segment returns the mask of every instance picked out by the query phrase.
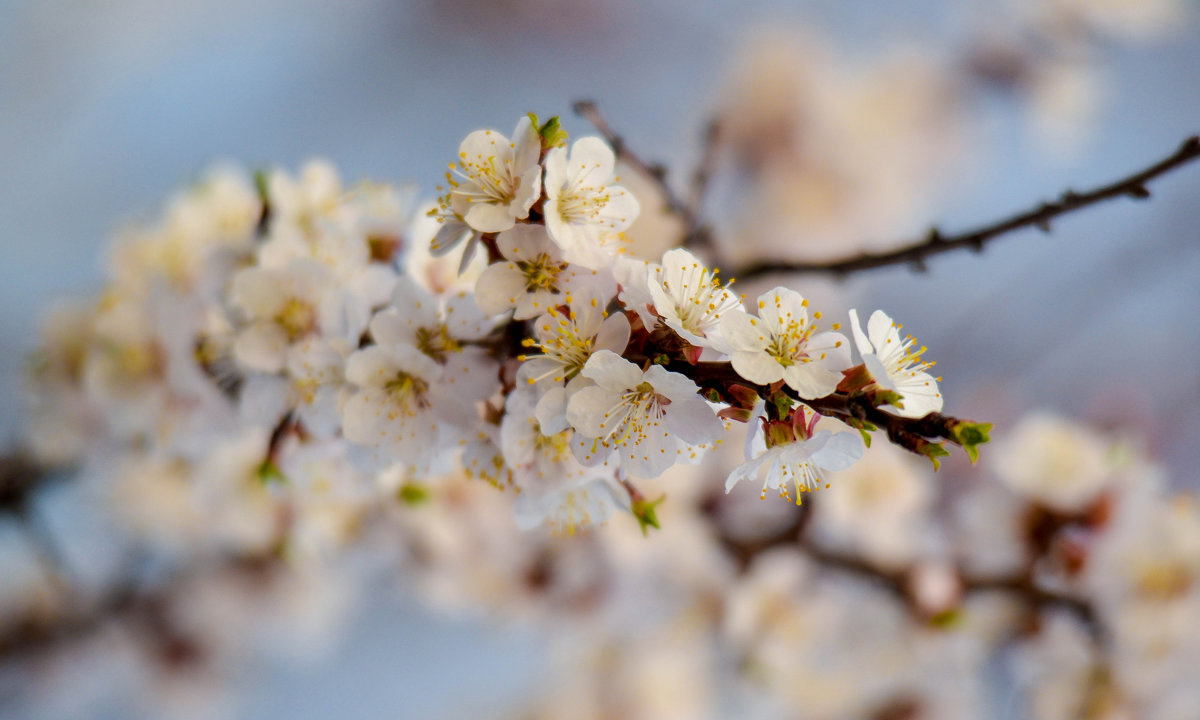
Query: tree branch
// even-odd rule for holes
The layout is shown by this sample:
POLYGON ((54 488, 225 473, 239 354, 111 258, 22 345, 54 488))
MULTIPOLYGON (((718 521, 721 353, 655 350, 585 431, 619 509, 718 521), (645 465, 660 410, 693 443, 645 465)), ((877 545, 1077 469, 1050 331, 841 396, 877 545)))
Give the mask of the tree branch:
POLYGON ((1051 228, 1051 222, 1060 216, 1112 199, 1124 197, 1141 200, 1149 198, 1148 182, 1200 157, 1200 136, 1192 136, 1182 143, 1171 155, 1143 170, 1103 186, 1083 192, 1065 191, 1058 200, 1042 203, 1037 207, 985 226, 952 235, 944 235, 936 226, 922 239, 910 242, 892 250, 874 253, 868 252, 832 261, 790 263, 784 262, 760 262, 742 268, 735 274, 742 279, 774 273, 823 273, 841 276, 851 273, 906 263, 921 271, 925 269, 925 262, 929 257, 966 248, 980 253, 987 243, 1001 236, 1023 228, 1036 227, 1047 233, 1051 228))

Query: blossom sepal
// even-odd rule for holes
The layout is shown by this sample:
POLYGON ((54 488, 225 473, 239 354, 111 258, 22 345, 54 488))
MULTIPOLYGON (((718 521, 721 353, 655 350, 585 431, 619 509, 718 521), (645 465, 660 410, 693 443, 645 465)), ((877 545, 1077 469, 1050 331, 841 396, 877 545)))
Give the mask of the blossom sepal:
POLYGON ((993 427, 993 423, 981 423, 970 421, 958 421, 951 425, 950 432, 950 441, 961 446, 968 456, 973 465, 978 461, 979 453, 978 446, 990 442, 989 433, 993 427))

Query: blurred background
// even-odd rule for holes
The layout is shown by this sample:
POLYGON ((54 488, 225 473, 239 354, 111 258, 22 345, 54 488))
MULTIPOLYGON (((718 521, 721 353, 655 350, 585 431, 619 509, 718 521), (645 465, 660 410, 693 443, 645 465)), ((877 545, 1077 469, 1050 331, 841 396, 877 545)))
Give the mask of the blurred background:
MULTIPOLYGON (((507 131, 520 113, 561 114, 574 137, 590 129, 569 111, 574 99, 592 98, 633 148, 670 168, 681 187, 697 158, 705 125, 717 113, 730 119, 729 171, 715 181, 710 219, 723 237, 768 236, 781 257, 831 256, 921 235, 933 223, 950 232, 1004 216, 1064 191, 1110 181, 1165 155, 1200 126, 1200 39, 1186 2, 1095 3, 1131 7, 1082 27, 1042 17, 1038 3, 923 0, 905 3, 541 0, 321 3, 302 0, 45 2, 0 3, 0 391, 0 439, 13 446, 21 436, 22 365, 35 344, 40 313, 54 298, 92 294, 101 284, 106 242, 123 225, 152 215, 168 194, 220 158, 258 167, 297 167, 309 157, 328 157, 350 182, 363 177, 411 184, 428 197, 463 135, 482 126, 507 131), (776 147, 760 148, 777 101, 841 146, 859 170, 846 182, 863 196, 856 204, 803 205, 812 178, 774 175, 778 199, 800 187, 795 214, 756 209, 741 182, 767 164, 776 147), (833 108, 844 102, 847 115, 807 116, 806 91, 833 108)), ((1200 417, 1200 322, 1200 167, 1188 167, 1153 184, 1149 202, 1116 201, 1060 220, 1048 236, 1030 230, 992 244, 982 256, 961 252, 933 259, 924 274, 901 266, 845 280, 798 278, 789 284, 854 305, 885 308, 931 349, 954 413, 1003 423, 1036 406, 1108 424, 1141 426, 1178 487, 1195 487, 1200 417)), ((441 616, 377 592, 330 648, 304 663, 269 662, 232 681, 243 690, 236 714, 246 717, 463 717, 514 701, 539 684, 547 660, 538 630, 441 616)), ((82 709, 84 717, 124 717, 124 705, 82 709)), ((49 706, 29 716, 54 718, 62 707, 49 706)))

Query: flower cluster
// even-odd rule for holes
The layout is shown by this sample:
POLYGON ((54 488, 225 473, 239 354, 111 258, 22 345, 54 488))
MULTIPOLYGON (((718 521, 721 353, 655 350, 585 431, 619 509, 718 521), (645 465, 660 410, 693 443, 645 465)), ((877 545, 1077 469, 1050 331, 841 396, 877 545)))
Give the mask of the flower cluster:
MULTIPOLYGON (((462 141, 439 200, 423 213, 400 191, 373 183, 345 189, 332 166, 313 162, 296 177, 278 170, 251 178, 225 169, 174 200, 159 225, 138 230, 118 243, 110 285, 101 300, 54 315, 35 374, 34 446, 49 460, 77 460, 99 444, 110 444, 134 478, 152 469, 185 477, 181 512, 211 512, 234 524, 245 513, 225 509, 235 498, 256 509, 232 535, 256 549, 286 541, 303 518, 301 492, 312 454, 326 467, 333 457, 378 494, 419 487, 456 466, 518 496, 516 512, 523 527, 545 523, 567 531, 599 521, 619 507, 641 517, 634 484, 682 463, 695 463, 724 440, 730 422, 748 422, 744 464, 730 473, 728 485, 762 474, 767 488, 789 497, 823 487, 825 474, 853 464, 873 429, 936 461, 946 440, 969 448, 986 440, 986 427, 939 416, 943 399, 918 352, 881 310, 871 315, 865 333, 850 311, 860 364, 852 363, 850 342, 796 291, 778 286, 749 303, 690 249, 678 246, 652 259, 637 256, 625 233, 639 214, 640 200, 620 182, 614 150, 599 137, 568 141, 556 118, 541 123, 532 115, 521 118, 510 138, 495 130, 474 131, 462 141)), ((338 477, 332 484, 351 494, 354 481, 338 477)))

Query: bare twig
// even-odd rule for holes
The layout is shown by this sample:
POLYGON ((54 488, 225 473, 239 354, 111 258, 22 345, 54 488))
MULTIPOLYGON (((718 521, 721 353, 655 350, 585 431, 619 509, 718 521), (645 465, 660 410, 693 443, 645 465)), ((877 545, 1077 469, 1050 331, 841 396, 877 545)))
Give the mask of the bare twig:
POLYGON ((1187 138, 1171 155, 1143 170, 1103 186, 1084 192, 1065 191, 1057 201, 1044 202, 1037 207, 985 226, 954 235, 945 235, 936 226, 922 238, 885 252, 864 253, 836 260, 817 262, 761 262, 739 269, 736 274, 742 278, 779 273, 819 273, 841 275, 900 264, 908 264, 919 270, 925 270, 925 261, 932 256, 965 248, 980 252, 988 241, 1017 230, 1034 226, 1049 233, 1052 221, 1062 215, 1119 197, 1128 197, 1139 200, 1149 198, 1148 182, 1200 157, 1200 135, 1187 138))

